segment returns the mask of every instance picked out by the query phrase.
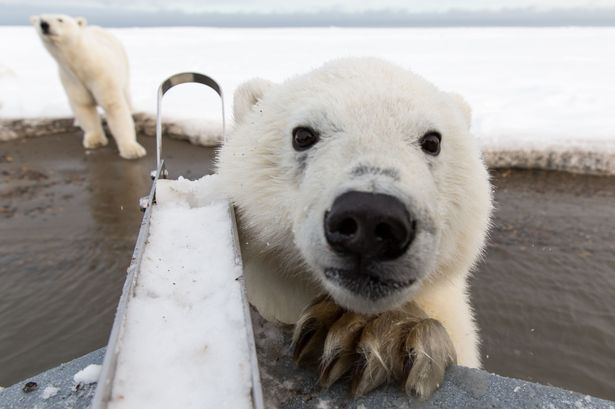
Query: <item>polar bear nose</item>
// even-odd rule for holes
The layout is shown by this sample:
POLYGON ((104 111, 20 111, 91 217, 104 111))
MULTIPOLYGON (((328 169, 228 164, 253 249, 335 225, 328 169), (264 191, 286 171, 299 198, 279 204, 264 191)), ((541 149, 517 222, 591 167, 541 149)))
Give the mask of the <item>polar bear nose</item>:
POLYGON ((349 191, 336 198, 329 212, 325 213, 325 232, 326 240, 333 249, 340 254, 380 260, 393 260, 403 255, 414 238, 416 226, 416 221, 412 219, 405 205, 394 196, 383 194, 354 191, 349 191))
POLYGON ((41 21, 40 26, 43 32, 43 33, 47 34, 49 31, 49 24, 45 21, 41 21))

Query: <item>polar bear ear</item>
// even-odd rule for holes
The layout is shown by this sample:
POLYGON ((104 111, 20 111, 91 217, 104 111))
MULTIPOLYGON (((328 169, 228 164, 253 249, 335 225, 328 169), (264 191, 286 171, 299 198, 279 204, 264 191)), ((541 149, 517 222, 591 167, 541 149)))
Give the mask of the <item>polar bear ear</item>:
POLYGON ((273 82, 259 78, 255 78, 241 84, 234 92, 234 104, 233 111, 235 122, 238 123, 242 121, 246 114, 250 112, 253 106, 261 100, 267 90, 275 85, 273 82))
POLYGON ((472 119, 472 111, 470 106, 466 100, 460 95, 456 93, 448 93, 450 97, 455 105, 461 112, 466 122, 468 128, 470 128, 472 119))
POLYGON ((87 24, 87 19, 84 17, 76 17, 75 19, 79 27, 85 27, 87 24))
POLYGON ((39 23, 40 19, 40 17, 36 15, 34 15, 29 17, 29 20, 32 25, 37 25, 39 23))

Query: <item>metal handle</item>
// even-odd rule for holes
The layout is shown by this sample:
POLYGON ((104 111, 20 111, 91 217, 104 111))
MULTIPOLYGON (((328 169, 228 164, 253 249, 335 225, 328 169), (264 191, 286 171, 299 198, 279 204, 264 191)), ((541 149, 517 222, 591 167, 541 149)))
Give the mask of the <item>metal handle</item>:
MULTIPOLYGON (((225 116, 224 99, 222 90, 218 83, 210 77, 201 73, 189 72, 185 72, 172 75, 162 82, 158 89, 157 100, 156 133, 157 156, 156 165, 156 169, 160 170, 161 161, 162 139, 162 98, 167 91, 177 85, 188 83, 197 83, 205 85, 214 90, 220 96, 222 113, 222 136, 224 141, 225 131, 225 116)), ((166 170, 159 176, 166 178, 166 170)))

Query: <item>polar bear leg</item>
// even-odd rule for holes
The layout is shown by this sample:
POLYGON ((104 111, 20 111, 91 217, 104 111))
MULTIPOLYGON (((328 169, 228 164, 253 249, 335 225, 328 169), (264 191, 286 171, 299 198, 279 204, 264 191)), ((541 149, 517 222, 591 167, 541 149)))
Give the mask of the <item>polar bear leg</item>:
POLYGON ((87 149, 93 149, 98 147, 108 145, 108 140, 105 135, 101 123, 95 104, 83 105, 75 103, 71 103, 72 110, 80 126, 85 131, 83 142, 83 146, 87 149))
POLYGON ((124 95, 130 112, 133 113, 134 111, 134 106, 132 102, 131 94, 128 88, 125 88, 124 91, 124 95))
POLYGON ((295 272, 288 271, 282 274, 275 266, 275 261, 266 257, 246 257, 247 262, 245 266, 245 282, 249 301, 267 321, 277 321, 289 324, 296 323, 301 313, 302 309, 322 292, 314 284, 303 279, 295 272))
POLYGON ((416 300, 417 304, 432 318, 437 320, 443 324, 451 338, 456 351, 459 365, 476 368, 481 368, 481 362, 479 348, 480 342, 476 323, 473 318, 473 313, 466 288, 468 287, 463 278, 456 278, 432 283, 416 300))
POLYGON ((90 91, 73 75, 69 72, 60 68, 59 72, 61 81, 69 99, 70 105, 78 124, 84 132, 83 146, 87 149, 90 149, 107 145, 108 141, 103 130, 100 117, 96 109, 96 102, 90 91))
POLYGON ((119 149, 120 156, 126 159, 134 159, 142 157, 146 155, 146 150, 136 140, 135 126, 130 112, 130 108, 126 100, 123 92, 119 91, 113 94, 113 98, 106 103, 104 97, 102 100, 102 106, 106 114, 109 127, 119 149))

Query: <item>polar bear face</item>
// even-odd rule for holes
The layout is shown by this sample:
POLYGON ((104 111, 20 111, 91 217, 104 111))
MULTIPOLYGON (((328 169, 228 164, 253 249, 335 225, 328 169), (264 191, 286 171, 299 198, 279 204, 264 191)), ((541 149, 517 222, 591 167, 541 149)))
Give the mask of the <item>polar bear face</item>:
POLYGON ((51 43, 53 44, 69 42, 78 37, 81 29, 87 25, 86 19, 82 17, 78 17, 74 18, 66 15, 52 14, 43 14, 45 15, 31 16, 30 19, 31 24, 36 28, 38 34, 45 43, 51 43))
POLYGON ((477 144, 469 132, 471 111, 460 97, 443 92, 411 72, 376 59, 347 59, 332 62, 317 70, 278 85, 261 80, 253 80, 238 88, 235 97, 236 128, 219 154, 219 173, 228 182, 229 193, 238 208, 242 227, 263 253, 277 253, 292 271, 297 264, 344 308, 363 313, 377 313, 394 307, 412 298, 426 282, 470 270, 482 247, 491 209, 491 190, 477 144))

